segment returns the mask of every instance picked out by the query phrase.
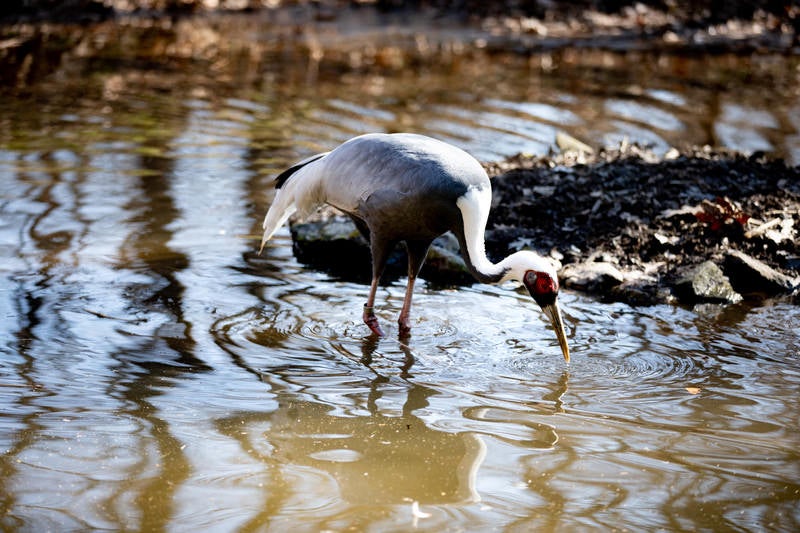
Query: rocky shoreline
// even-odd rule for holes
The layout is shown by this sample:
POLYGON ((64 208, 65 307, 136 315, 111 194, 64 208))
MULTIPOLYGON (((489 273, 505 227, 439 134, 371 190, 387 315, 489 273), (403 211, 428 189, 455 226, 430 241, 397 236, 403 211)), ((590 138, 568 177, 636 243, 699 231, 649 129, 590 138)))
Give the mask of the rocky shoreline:
POLYGON ((143 25, 150 19, 159 27, 174 25, 179 20, 231 15, 254 16, 283 13, 282 23, 301 33, 308 28, 336 27, 340 22, 346 38, 333 43, 338 49, 347 48, 347 40, 365 31, 370 32, 375 21, 382 31, 390 27, 395 31, 405 26, 417 31, 428 24, 429 28, 458 30, 460 45, 488 51, 516 52, 524 54, 539 53, 570 47, 622 51, 659 51, 708 54, 797 53, 800 48, 800 7, 792 4, 759 0, 735 0, 727 2, 675 0, 670 2, 631 0, 586 0, 575 2, 551 1, 545 2, 445 0, 245 0, 9 0, 0 4, 0 51, 9 44, 28 37, 32 27, 51 24, 89 25, 112 20, 125 24, 143 25))
MULTIPOLYGON (((642 147, 627 144, 594 152, 562 135, 563 152, 542 157, 518 155, 501 162, 485 165, 493 181, 494 203, 487 229, 487 253, 496 260, 518 249, 531 248, 551 258, 558 265, 562 286, 610 301, 620 301, 635 305, 666 303, 734 303, 743 300, 758 301, 779 296, 800 304, 800 249, 797 230, 800 226, 800 169, 757 153, 750 156, 699 148, 681 153, 672 149, 662 157, 642 147)), ((340 277, 362 281, 369 278, 367 245, 347 219, 327 212, 313 221, 291 224, 295 253, 300 261, 328 271, 340 277)), ((433 283, 453 285, 474 283, 462 266, 454 239, 446 236, 435 244, 421 276, 433 283)), ((405 258, 398 251, 388 275, 404 276, 405 258)))

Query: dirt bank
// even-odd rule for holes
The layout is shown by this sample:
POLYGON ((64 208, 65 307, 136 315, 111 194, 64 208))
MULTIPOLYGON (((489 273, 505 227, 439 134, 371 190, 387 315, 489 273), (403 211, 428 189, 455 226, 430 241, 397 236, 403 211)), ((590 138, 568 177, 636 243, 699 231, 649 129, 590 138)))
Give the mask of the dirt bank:
POLYGON ((568 46, 583 46, 619 50, 679 50, 717 53, 728 52, 746 53, 770 51, 795 52, 800 48, 800 7, 790 2, 763 0, 738 0, 723 2, 716 0, 689 1, 681 0, 581 0, 576 2, 524 0, 508 0, 501 2, 484 2, 476 0, 209 0, 6 0, 0 7, 0 25, 51 23, 84 24, 131 17, 159 20, 159 24, 187 17, 214 14, 253 14, 282 11, 288 12, 293 23, 306 27, 344 23, 356 12, 375 11, 385 25, 415 25, 422 21, 450 29, 469 27, 476 31, 472 44, 482 48, 512 50, 526 53, 568 46))
MULTIPOLYGON (((668 301, 675 296, 674 287, 689 267, 710 261, 723 265, 731 251, 740 251, 793 280, 800 272, 800 252, 796 230, 800 227, 800 169, 760 154, 750 156, 699 149, 680 154, 673 150, 663 158, 637 146, 623 146, 588 156, 560 155, 539 158, 519 156, 487 167, 494 178, 495 207, 490 217, 487 239, 489 254, 499 257, 526 245, 555 256, 565 264, 607 263, 624 274, 618 281, 587 283, 585 289, 611 299, 640 303, 668 301)), ((742 293, 754 295, 760 289, 756 285, 737 288, 742 293)))

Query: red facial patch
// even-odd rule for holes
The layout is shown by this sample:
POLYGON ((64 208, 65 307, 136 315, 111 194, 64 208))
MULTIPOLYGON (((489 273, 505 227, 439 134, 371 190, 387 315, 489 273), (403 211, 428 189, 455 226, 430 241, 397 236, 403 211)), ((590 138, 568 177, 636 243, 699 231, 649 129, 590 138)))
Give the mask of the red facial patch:
POLYGON ((543 272, 527 271, 525 275, 524 282, 532 296, 539 296, 551 294, 556 294, 558 291, 558 283, 548 274, 543 272))

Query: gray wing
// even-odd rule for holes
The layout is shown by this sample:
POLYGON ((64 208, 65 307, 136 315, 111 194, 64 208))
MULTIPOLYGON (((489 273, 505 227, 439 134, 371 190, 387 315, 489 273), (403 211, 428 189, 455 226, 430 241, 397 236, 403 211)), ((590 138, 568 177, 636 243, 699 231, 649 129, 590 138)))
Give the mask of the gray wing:
POLYGON ((479 162, 459 148, 425 136, 412 134, 368 134, 350 140, 329 153, 320 163, 325 166, 324 184, 326 201, 346 212, 354 213, 374 192, 382 191, 385 196, 389 192, 415 198, 417 202, 423 202, 426 197, 440 201, 446 199, 454 203, 470 186, 489 187, 489 178, 479 162))

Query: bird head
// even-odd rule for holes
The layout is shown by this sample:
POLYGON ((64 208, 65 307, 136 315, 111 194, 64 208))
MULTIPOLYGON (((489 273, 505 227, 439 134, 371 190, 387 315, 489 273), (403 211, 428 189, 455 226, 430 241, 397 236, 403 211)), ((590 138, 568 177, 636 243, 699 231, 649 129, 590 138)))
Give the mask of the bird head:
POLYGON ((542 257, 530 251, 521 251, 509 256, 507 265, 509 269, 505 278, 519 280, 548 317, 554 329, 565 360, 567 364, 571 359, 562 318, 557 299, 559 288, 557 272, 551 263, 542 257))

